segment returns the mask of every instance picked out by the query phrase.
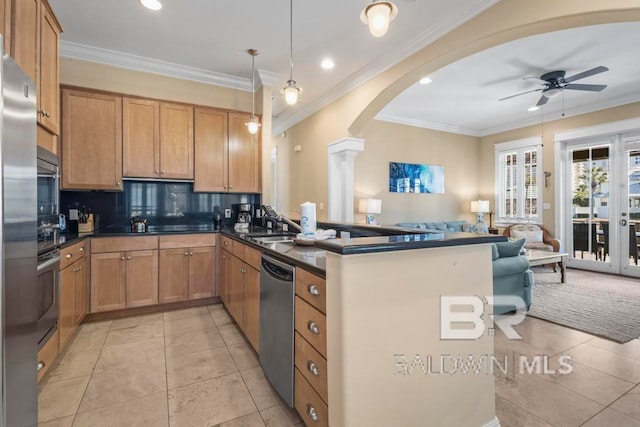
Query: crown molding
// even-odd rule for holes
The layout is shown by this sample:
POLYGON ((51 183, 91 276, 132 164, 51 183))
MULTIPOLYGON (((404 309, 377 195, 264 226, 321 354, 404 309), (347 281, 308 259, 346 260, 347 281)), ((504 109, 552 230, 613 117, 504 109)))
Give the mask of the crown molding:
POLYGON ((451 133, 460 134, 477 137, 481 136, 477 129, 467 128, 459 126, 441 123, 431 122, 425 120, 405 118, 403 117, 380 113, 375 116, 376 121, 377 120, 398 124, 422 128, 451 133))
MULTIPOLYGON (((61 40, 60 47, 60 56, 66 58, 101 63, 131 70, 147 72, 173 77, 246 91, 252 91, 251 79, 214 72, 207 70, 130 54, 61 40)), ((266 81, 271 81, 272 76, 268 76, 266 81)))
POLYGON ((347 78, 330 90, 324 95, 304 106, 294 110, 290 109, 284 111, 273 119, 272 135, 275 135, 284 131, 367 81, 376 75, 388 69, 422 49, 449 32, 458 27, 480 13, 499 2, 501 0, 476 0, 464 15, 462 19, 443 21, 437 26, 426 30, 415 39, 399 48, 379 57, 347 78))
MULTIPOLYGON (((540 125, 541 121, 538 115, 524 119, 489 128, 479 129, 464 127, 443 123, 431 122, 424 120, 414 119, 380 113, 374 117, 377 120, 410 126, 477 137, 483 137, 525 127, 531 126, 540 125)), ((581 105, 577 107, 565 110, 563 118, 561 111, 557 111, 544 116, 546 122, 552 121, 616 107, 637 102, 640 102, 640 94, 636 93, 629 94, 599 102, 581 105)))
POLYGON ((277 83, 280 78, 280 75, 276 73, 265 70, 259 69, 257 71, 260 83, 265 86, 272 87, 277 83))
MULTIPOLYGON (((590 103, 586 103, 576 107, 564 110, 564 117, 561 110, 543 115, 545 122, 547 122, 603 110, 637 102, 640 102, 640 93, 632 93, 634 92, 617 97, 608 99, 600 102, 590 103)), ((478 136, 483 137, 524 127, 537 125, 541 124, 540 117, 536 115, 537 116, 494 127, 477 130, 478 136)))

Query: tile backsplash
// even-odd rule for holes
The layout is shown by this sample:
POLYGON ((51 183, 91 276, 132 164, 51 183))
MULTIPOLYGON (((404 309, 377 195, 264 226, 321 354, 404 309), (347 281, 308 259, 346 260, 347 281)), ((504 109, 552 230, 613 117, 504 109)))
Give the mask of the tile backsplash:
POLYGON ((198 193, 193 193, 193 183, 181 183, 126 180, 122 192, 88 191, 61 191, 60 206, 61 212, 69 216, 69 209, 80 209, 84 207, 91 210, 98 219, 97 228, 103 231, 125 229, 129 224, 131 217, 138 215, 148 219, 150 225, 191 225, 212 224, 214 214, 219 213, 223 219, 223 224, 231 224, 231 219, 224 219, 224 209, 230 209, 235 203, 251 203, 260 204, 262 197, 258 194, 198 193))

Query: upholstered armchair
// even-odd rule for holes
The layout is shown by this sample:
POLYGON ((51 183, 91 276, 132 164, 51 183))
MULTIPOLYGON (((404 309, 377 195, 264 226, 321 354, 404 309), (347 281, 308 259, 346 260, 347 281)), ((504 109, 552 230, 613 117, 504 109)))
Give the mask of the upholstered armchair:
POLYGON ((559 252, 560 248, 560 240, 553 237, 550 232, 541 225, 528 223, 526 224, 512 224, 503 231, 503 235, 507 237, 512 237, 516 239, 525 238, 526 242, 524 248, 529 249, 555 252, 559 252))

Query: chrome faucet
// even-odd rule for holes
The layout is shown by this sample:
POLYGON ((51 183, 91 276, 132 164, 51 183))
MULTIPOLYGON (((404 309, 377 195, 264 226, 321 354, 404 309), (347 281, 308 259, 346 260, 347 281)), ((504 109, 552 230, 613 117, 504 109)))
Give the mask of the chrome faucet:
POLYGON ((282 222, 286 223, 290 226, 297 230, 298 232, 302 232, 300 225, 278 213, 270 206, 266 205, 263 205, 264 216, 278 222, 282 222))

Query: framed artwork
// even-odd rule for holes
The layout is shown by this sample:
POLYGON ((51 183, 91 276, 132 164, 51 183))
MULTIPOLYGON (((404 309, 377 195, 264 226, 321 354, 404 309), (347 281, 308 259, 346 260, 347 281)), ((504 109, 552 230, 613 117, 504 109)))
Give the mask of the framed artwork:
POLYGON ((392 162, 389 162, 389 191, 403 193, 425 193, 444 194, 444 166, 392 162))

